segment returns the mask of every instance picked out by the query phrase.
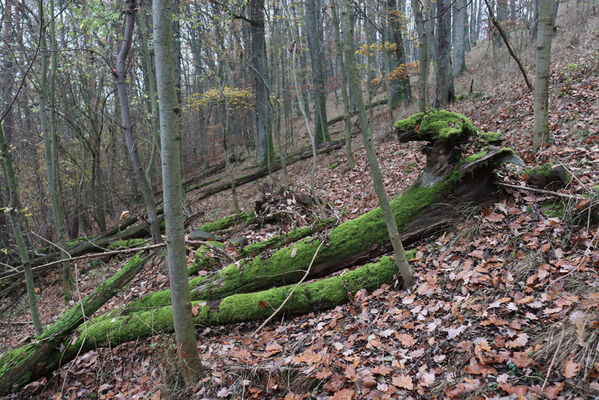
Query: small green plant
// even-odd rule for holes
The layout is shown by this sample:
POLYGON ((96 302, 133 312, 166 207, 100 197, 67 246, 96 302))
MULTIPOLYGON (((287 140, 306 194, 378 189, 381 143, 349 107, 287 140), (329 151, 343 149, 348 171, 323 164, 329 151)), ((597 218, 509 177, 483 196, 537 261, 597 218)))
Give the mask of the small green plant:
POLYGON ((569 71, 573 72, 577 70, 579 68, 578 64, 574 63, 570 63, 568 66, 569 71))

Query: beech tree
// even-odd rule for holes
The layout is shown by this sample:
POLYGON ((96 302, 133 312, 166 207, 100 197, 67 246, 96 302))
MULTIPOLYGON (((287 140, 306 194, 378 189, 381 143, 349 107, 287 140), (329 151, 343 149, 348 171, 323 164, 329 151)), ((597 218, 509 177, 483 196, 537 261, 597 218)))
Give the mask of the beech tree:
POLYGON ((138 154, 137 145, 133 133, 133 125, 130 113, 129 98, 127 92, 126 74, 127 70, 126 64, 132 41, 137 9, 137 0, 127 0, 127 9, 125 13, 125 18, 126 22, 123 40, 117 57, 116 74, 117 87, 121 112, 122 126, 126 140, 127 148, 135 176, 135 180, 142 194, 143 199, 146 206, 151 235, 154 243, 161 243, 162 241, 153 195, 151 191, 149 183, 144 174, 142 166, 138 154))
POLYGON ((548 91, 550 75, 551 55, 551 47, 553 31, 553 0, 538 0, 538 6, 539 24, 537 36, 536 57, 536 71, 534 85, 535 96, 534 99, 534 116, 533 139, 533 145, 535 149, 539 148, 543 142, 549 139, 548 114, 548 91))
POLYGON ((184 221, 182 211, 182 202, 179 119, 180 109, 176 91, 173 60, 173 36, 172 32, 173 8, 172 0, 153 0, 153 23, 157 88, 160 118, 163 187, 164 211, 166 224, 167 252, 173 319, 176 337, 177 351, 180 361, 180 366, 186 381, 192 381, 197 375, 202 367, 197 348, 195 333, 191 310, 190 293, 186 262, 186 252, 184 240, 184 221))
POLYGON ((437 0, 436 23, 437 30, 436 34, 437 50, 436 77, 435 95, 433 105, 436 108, 443 108, 455 100, 455 94, 452 63, 451 56, 451 15, 450 10, 451 4, 451 0, 437 0))

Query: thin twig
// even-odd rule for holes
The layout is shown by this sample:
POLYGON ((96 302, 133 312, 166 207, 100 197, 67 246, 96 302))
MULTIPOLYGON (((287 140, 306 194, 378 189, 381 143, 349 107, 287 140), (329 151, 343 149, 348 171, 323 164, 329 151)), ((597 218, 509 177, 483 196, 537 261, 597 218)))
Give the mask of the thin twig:
POLYGON ((516 189, 539 193, 562 198, 573 200, 583 200, 588 198, 580 195, 571 195, 543 189, 539 189, 526 186, 521 186, 504 183, 497 183, 498 186, 501 186, 516 189))
POLYGON ((310 272, 311 268, 320 249, 324 242, 325 241, 321 241, 315 253, 314 254, 309 266, 301 280, 299 281, 286 298, 279 307, 275 310, 273 314, 268 318, 253 332, 252 336, 256 336, 274 317, 277 313, 278 314, 290 299, 298 288, 304 281, 308 276, 310 272))
POLYGON ((546 385, 551 372, 553 366, 557 355, 559 352, 562 342, 564 334, 564 330, 562 330, 562 333, 556 350, 554 354, 551 362, 547 372, 546 377, 542 386, 541 390, 541 394, 543 394, 546 385))

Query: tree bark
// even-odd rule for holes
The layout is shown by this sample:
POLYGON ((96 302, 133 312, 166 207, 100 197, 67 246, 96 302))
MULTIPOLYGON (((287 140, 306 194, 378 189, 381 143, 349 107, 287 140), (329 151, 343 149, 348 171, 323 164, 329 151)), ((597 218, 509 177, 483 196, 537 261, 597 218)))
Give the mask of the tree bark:
POLYGON ((307 39, 311 57, 314 105, 315 115, 314 121, 315 125, 314 133, 317 144, 330 141, 330 137, 327 124, 326 101, 326 91, 324 73, 324 65, 323 51, 321 46, 322 38, 322 30, 320 14, 320 0, 305 0, 305 14, 307 39))
POLYGON ((406 60, 403 40, 402 29, 398 16, 397 4, 397 0, 387 0, 386 5, 386 11, 388 14, 391 37, 395 46, 393 53, 394 54, 395 64, 391 72, 391 94, 392 98, 391 102, 393 107, 397 107, 402 100, 405 104, 411 102, 411 88, 408 74, 403 72, 394 74, 394 70, 401 67, 406 64, 406 60))
POLYGON ((466 9, 467 5, 466 0, 458 0, 454 3, 453 10, 454 36, 454 58, 453 63, 454 71, 454 76, 458 77, 462 75, 466 67, 465 56, 465 31, 464 27, 466 23, 466 9))
POLYGON ((128 54, 131 46, 137 8, 137 4, 136 0, 127 0, 126 23, 123 41, 117 57, 116 72, 116 78, 121 110, 122 124, 128 152, 134 172, 135 178, 143 197, 144 202, 146 206, 151 235, 154 243, 161 243, 162 241, 153 195, 151 192, 149 184, 144 174, 137 150, 137 146, 133 134, 133 125, 131 119, 127 90, 126 75, 126 66, 128 54))
POLYGON ((343 116, 345 135, 345 150, 348 163, 351 169, 355 166, 355 160, 353 154, 351 143, 351 117, 349 103, 349 97, 347 87, 347 71, 346 64, 344 60, 342 44, 340 36, 340 26, 336 0, 331 0, 331 11, 333 23, 333 29, 335 36, 335 41, 338 63, 341 74, 340 84, 344 110, 343 112, 343 116))
POLYGON ((414 13, 418 44, 418 70, 419 74, 418 81, 418 106, 419 112, 425 112, 429 104, 428 95, 429 61, 428 56, 429 51, 428 47, 429 37, 425 19, 428 18, 428 2, 421 2, 418 0, 412 0, 412 9, 414 13))
MULTIPOLYGON (((344 0, 342 15, 342 23, 344 38, 344 48, 346 56, 348 59, 347 67, 350 85, 356 94, 354 99, 358 112, 358 120, 362 136, 362 140, 366 151, 370 167, 373 184, 384 218, 385 223, 395 256, 395 260, 400 271, 403 282, 403 287, 407 289, 412 285, 413 278, 413 273, 411 268, 408 263, 404 248, 400 238, 398 227, 386 193, 383 180, 382 175, 374 147, 372 143, 372 134, 371 127, 368 121, 360 87, 360 82, 355 61, 352 57, 355 51, 353 36, 351 33, 351 23, 349 17, 349 0, 344 0)), ((389 0, 388 5, 393 1, 389 0)))
POLYGON ((28 250, 21 229, 21 223, 19 220, 22 216, 22 210, 18 196, 17 181, 8 147, 6 143, 5 138, 3 123, 0 121, 0 155, 3 161, 4 173, 8 182, 9 194, 9 205, 4 211, 9 217, 13 230, 14 237, 17 244, 19 255, 24 268, 25 278, 29 308, 36 334, 41 334, 43 327, 40 319, 35 291, 28 250))
POLYGON ((166 223, 167 255, 172 307, 172 320, 174 324, 180 366, 186 381, 191 382, 196 378, 202 367, 197 348, 195 332, 192 318, 189 287, 186 263, 186 253, 184 239, 184 223, 182 211, 182 195, 179 120, 180 109, 175 88, 174 69, 172 62, 173 56, 173 35, 171 30, 173 13, 171 0, 153 0, 153 20, 155 51, 155 58, 160 118, 164 211, 166 223))
POLYGON ((253 84, 254 84, 256 111, 256 126, 258 141, 258 159, 260 164, 266 165, 273 161, 274 157, 274 150, 271 131, 271 110, 269 102, 269 86, 270 82, 268 69, 265 34, 264 11, 264 0, 250 0, 248 4, 249 11, 250 29, 252 40, 252 73, 254 77, 253 84))
POLYGON ((30 382, 53 370, 47 370, 49 364, 53 369, 69 361, 62 358, 59 347, 73 331, 124 287, 143 267, 145 263, 150 257, 142 258, 138 253, 117 273, 111 278, 106 280, 97 288, 82 300, 80 304, 75 305, 29 344, 21 348, 4 353, 0 359, 0 395, 5 395, 18 389, 30 382))
POLYGON ((450 10, 451 0, 439 0, 437 3, 437 11, 436 15, 437 25, 437 35, 436 39, 437 43, 438 61, 436 64, 436 81, 434 102, 433 107, 439 109, 445 108, 448 104, 455 101, 455 95, 452 64, 451 57, 451 37, 450 20, 451 22, 450 10))
POLYGON ((537 150, 541 144, 549 139, 548 112, 548 91, 550 76, 551 54, 551 50, 553 30, 553 2, 550 0, 538 0, 539 25, 537 37, 536 60, 536 72, 534 86, 535 92, 534 109, 533 146, 537 150))

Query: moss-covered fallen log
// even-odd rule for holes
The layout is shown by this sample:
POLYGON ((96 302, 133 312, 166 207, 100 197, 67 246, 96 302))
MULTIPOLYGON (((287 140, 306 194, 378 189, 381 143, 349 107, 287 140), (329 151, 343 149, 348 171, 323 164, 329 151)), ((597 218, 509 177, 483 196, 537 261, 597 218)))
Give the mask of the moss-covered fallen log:
MULTIPOLYGON (((400 196, 392 200, 391 205, 403 242, 408 245, 433 232, 440 231, 459 218, 460 207, 484 204, 497 199, 499 191, 494 182, 493 169, 505 159, 514 156, 511 150, 486 146, 480 153, 462 158, 458 147, 477 131, 465 117, 458 114, 439 111, 413 117, 399 125, 398 132, 401 140, 424 140, 430 143, 424 150, 427 157, 427 166, 416 183, 412 185, 400 196), (421 126, 427 129, 418 130, 421 126)), ((266 257, 259 256, 252 259, 241 260, 211 275, 194 278, 190 282, 193 300, 214 300, 238 293, 246 293, 296 282, 302 277, 320 242, 320 238, 309 238, 297 242, 266 257)), ((311 278, 323 276, 345 267, 362 263, 391 250, 382 211, 378 208, 355 219, 339 225, 330 232, 326 243, 317 254, 310 274, 311 278)), ((152 294, 131 304, 131 310, 165 306, 169 304, 171 298, 167 290, 152 294)))
POLYGON ((253 212, 249 213, 244 213, 234 214, 223 218, 216 221, 210 222, 200 227, 200 230, 207 232, 214 232, 223 230, 246 222, 250 220, 255 216, 253 212))
POLYGON ((302 239, 306 237, 322 231, 332 226, 335 221, 334 219, 326 219, 328 220, 316 221, 313 225, 294 229, 289 232, 279 235, 263 241, 251 244, 241 248, 240 253, 241 257, 253 257, 258 255, 267 250, 279 248, 288 244, 302 239))
MULTIPOLYGON (((55 352, 42 364, 30 378, 32 380, 48 374, 80 354, 100 347, 113 346, 140 338, 173 331, 172 310, 168 307, 138 312, 120 316, 103 315, 91 320, 86 325, 79 328, 73 341, 63 352, 55 352)), ((282 311, 287 317, 335 307, 348 301, 348 296, 352 296, 360 289, 373 290, 384 284, 392 284, 397 272, 397 266, 391 258, 385 257, 378 262, 366 265, 338 276, 302 284, 285 305, 282 311)), ((207 302, 193 302, 195 325, 202 327, 262 320, 268 318, 285 300, 296 285, 289 285, 254 293, 234 295, 217 301, 207 302)))
POLYGON ((58 348, 73 331, 110 299, 129 282, 143 267, 150 256, 143 257, 138 253, 118 272, 112 277, 106 280, 90 294, 83 299, 81 303, 74 306, 59 318, 56 322, 51 325, 38 337, 28 344, 17 349, 3 353, 0 357, 0 395, 4 395, 18 389, 32 380, 38 378, 43 375, 46 361, 57 355, 58 348))

